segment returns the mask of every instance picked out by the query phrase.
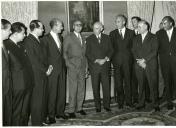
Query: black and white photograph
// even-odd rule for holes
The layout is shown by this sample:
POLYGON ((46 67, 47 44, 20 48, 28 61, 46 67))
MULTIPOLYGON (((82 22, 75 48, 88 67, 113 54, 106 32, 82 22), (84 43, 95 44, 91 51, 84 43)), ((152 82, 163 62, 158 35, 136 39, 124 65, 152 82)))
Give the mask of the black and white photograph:
POLYGON ((112 1, 72 1, 68 0, 44 1, 39 0, 33 1, 17 0, 1 0, 1 90, 0 126, 41 126, 50 127, 59 126, 59 127, 68 126, 76 127, 87 126, 176 126, 176 24, 176 1, 160 1, 156 0, 144 1, 120 1, 116 0, 112 1))

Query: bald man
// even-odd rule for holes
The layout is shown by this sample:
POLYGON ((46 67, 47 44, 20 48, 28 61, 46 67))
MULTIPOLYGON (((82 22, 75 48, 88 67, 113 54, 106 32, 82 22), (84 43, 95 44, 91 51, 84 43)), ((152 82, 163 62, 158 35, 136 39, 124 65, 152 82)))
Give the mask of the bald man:
POLYGON ((158 70, 157 63, 158 65, 157 58, 158 46, 158 42, 156 36, 153 34, 149 32, 149 23, 143 20, 139 22, 138 26, 138 30, 140 34, 136 36, 133 43, 133 47, 132 49, 134 57, 136 61, 135 64, 135 68, 139 86, 139 102, 137 106, 136 105, 136 109, 141 109, 145 107, 145 82, 149 81, 148 82, 151 96, 152 100, 152 105, 151 105, 155 110, 156 111, 160 111, 159 107, 158 98, 158 94, 157 75, 158 70))
POLYGON ((109 73, 110 63, 109 61, 113 53, 113 49, 111 45, 110 38, 106 35, 102 33, 103 29, 103 25, 99 22, 96 22, 93 26, 93 30, 94 34, 91 35, 87 38, 86 43, 87 45, 86 50, 86 54, 88 61, 89 68, 91 76, 93 93, 95 102, 96 112, 101 112, 101 108, 100 89, 100 83, 102 84, 103 96, 103 104, 104 108, 107 112, 111 111, 110 106, 110 85, 109 81, 110 81, 109 77, 109 73))
POLYGON ((64 30, 63 24, 61 20, 57 18, 53 18, 50 22, 51 31, 46 35, 43 37, 41 41, 43 42, 46 48, 47 60, 48 66, 51 67, 52 71, 51 75, 49 75, 48 80, 49 84, 48 85, 48 111, 49 123, 51 124, 56 123, 55 117, 57 118, 68 119, 64 112, 65 111, 66 97, 66 93, 65 74, 65 65, 63 55, 63 42, 62 35, 61 35, 63 28, 64 30))

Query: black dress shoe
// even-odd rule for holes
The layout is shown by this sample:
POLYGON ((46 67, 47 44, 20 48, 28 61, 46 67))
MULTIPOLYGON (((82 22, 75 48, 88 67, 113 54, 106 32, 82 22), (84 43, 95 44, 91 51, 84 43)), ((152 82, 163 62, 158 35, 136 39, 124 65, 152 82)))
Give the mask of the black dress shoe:
POLYGON ((145 105, 141 105, 143 106, 139 105, 137 106, 136 107, 137 110, 141 110, 141 109, 145 108, 145 105))
POLYGON ((126 104, 127 107, 132 108, 135 106, 132 104, 126 104))
POLYGON ((101 112, 101 109, 96 109, 97 114, 98 113, 101 112))
POLYGON ((65 115, 56 115, 57 120, 58 119, 63 118, 61 119, 67 120, 68 118, 68 116, 64 114, 65 115))
POLYGON ((112 110, 109 108, 103 108, 107 111, 105 112, 110 112, 112 110))
POLYGON ((56 121, 55 118, 50 118, 49 116, 48 122, 49 124, 53 124, 57 122, 56 121))
POLYGON ((72 118, 76 118, 76 117, 75 113, 68 113, 69 116, 67 117, 72 118))
POLYGON ((80 113, 82 115, 87 115, 85 111, 81 110, 76 113, 80 113))
POLYGON ((169 104, 171 105, 167 105, 167 109, 170 110, 174 109, 173 108, 173 104, 169 104))
POLYGON ((160 108, 158 107, 153 108, 155 109, 155 112, 159 112, 160 110, 160 108))

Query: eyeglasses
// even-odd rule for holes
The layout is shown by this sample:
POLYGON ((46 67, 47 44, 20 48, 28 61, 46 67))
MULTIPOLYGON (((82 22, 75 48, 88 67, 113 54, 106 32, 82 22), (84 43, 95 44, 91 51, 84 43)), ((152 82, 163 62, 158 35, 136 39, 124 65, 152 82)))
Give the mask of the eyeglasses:
POLYGON ((83 27, 82 26, 82 24, 75 24, 75 26, 83 27))

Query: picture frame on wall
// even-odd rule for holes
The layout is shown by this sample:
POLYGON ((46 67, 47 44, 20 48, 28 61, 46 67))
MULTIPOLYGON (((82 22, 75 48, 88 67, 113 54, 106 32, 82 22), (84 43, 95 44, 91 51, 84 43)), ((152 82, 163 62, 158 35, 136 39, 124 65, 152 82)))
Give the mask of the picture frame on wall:
POLYGON ((93 24, 97 21, 103 21, 103 12, 102 10, 103 6, 103 2, 99 1, 68 1, 67 4, 67 10, 68 16, 67 20, 68 24, 68 31, 71 32, 73 31, 73 22, 76 20, 81 20, 83 24, 83 28, 82 31, 84 34, 87 33, 92 33, 93 29, 93 24))

